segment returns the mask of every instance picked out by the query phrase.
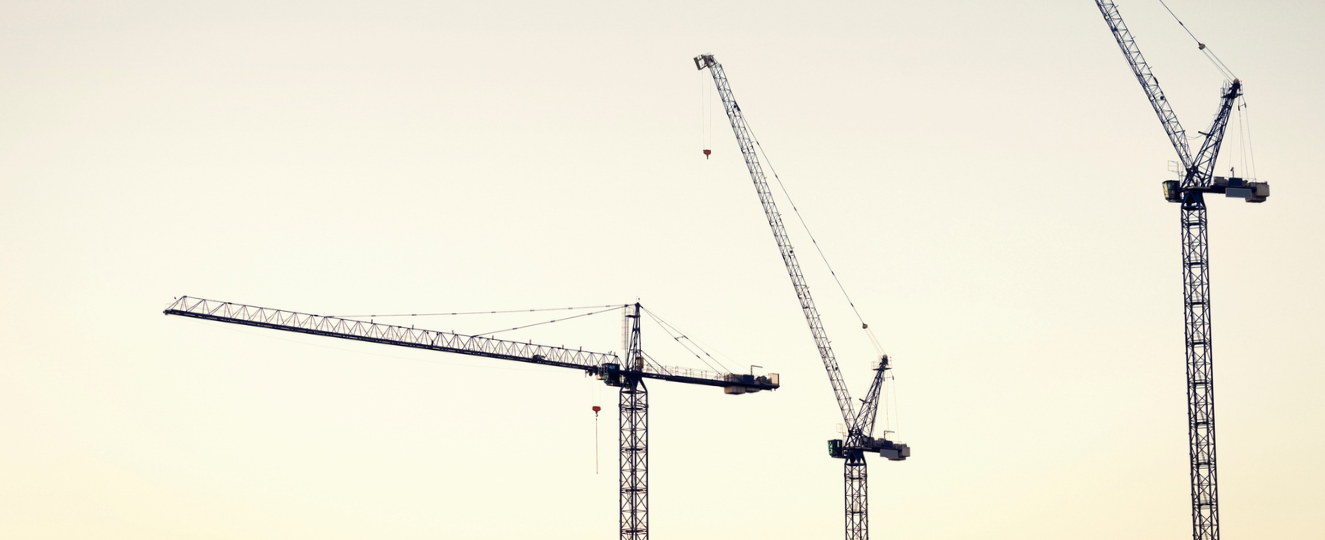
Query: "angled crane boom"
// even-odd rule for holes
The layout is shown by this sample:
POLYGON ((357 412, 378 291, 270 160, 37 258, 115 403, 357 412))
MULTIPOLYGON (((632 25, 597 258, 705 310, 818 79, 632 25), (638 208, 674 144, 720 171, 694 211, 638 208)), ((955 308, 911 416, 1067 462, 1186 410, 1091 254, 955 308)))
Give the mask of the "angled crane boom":
POLYGON ((1241 96, 1242 82, 1234 78, 1222 88, 1220 106, 1196 156, 1191 155, 1185 134, 1130 32, 1124 24, 1115 4, 1108 0, 1096 0, 1097 5, 1156 113, 1183 167, 1182 179, 1162 182, 1165 200, 1180 204, 1180 217, 1184 287, 1184 305, 1190 472, 1193 536, 1194 540, 1218 540, 1219 536, 1212 342, 1207 217, 1204 194, 1222 194, 1252 202, 1264 202, 1269 195, 1269 184, 1232 177, 1216 177, 1213 173, 1226 128, 1236 100, 1241 96))
POLYGON ((695 58, 696 67, 701 70, 709 68, 715 83, 773 234, 827 373, 844 421, 847 425, 853 424, 855 416, 852 400, 843 379, 826 333, 780 216, 756 152, 754 136, 735 99, 722 67, 711 55, 702 55, 695 58))
POLYGON ((757 376, 658 366, 645 361, 640 338, 640 304, 627 306, 628 340, 625 363, 614 353, 601 353, 399 326, 345 318, 326 316, 190 297, 180 297, 164 310, 164 314, 212 321, 320 336, 483 357, 581 370, 619 388, 620 466, 620 539, 625 540, 648 540, 647 423, 648 399, 644 379, 721 387, 730 395, 778 389, 779 375, 757 376))
POLYGON ((1167 100, 1157 80, 1143 56, 1130 31, 1126 26, 1116 6, 1110 1, 1096 1, 1117 42, 1160 120, 1171 143, 1179 155, 1179 160, 1184 168, 1191 168, 1192 162, 1185 132, 1167 100))
POLYGON ((904 460, 911 454, 908 446, 872 436, 881 387, 889 367, 888 356, 882 357, 873 382, 859 412, 855 409, 811 294, 780 216, 757 154, 757 142, 735 99, 722 66, 710 53, 693 58, 698 70, 709 69, 713 78, 790 279, 826 371, 844 422, 849 427, 846 440, 829 440, 829 452, 831 457, 844 459, 845 510, 846 536, 847 540, 868 540, 867 472, 864 452, 877 452, 891 460, 904 460))

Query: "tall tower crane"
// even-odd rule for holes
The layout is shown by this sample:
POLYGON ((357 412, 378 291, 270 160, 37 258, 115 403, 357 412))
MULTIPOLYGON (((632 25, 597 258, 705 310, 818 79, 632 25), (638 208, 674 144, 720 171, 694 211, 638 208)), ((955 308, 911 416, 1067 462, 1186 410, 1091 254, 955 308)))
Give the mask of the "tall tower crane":
POLYGON ((1221 90, 1221 101, 1211 127, 1200 135, 1204 137, 1198 152, 1192 156, 1186 134, 1113 2, 1108 0, 1095 1, 1136 77, 1146 94, 1179 158, 1181 179, 1162 182, 1165 200, 1179 204, 1184 288, 1185 332, 1190 471, 1193 535, 1195 540, 1217 540, 1219 536, 1210 293, 1206 204, 1205 194, 1220 194, 1254 203, 1264 202, 1269 195, 1269 184, 1241 178, 1213 176, 1213 171, 1234 102, 1242 93, 1242 82, 1235 78, 1225 83, 1221 90))
POLYGON ((710 53, 693 58, 697 68, 710 70, 764 211, 829 379, 847 431, 845 440, 829 440, 830 457, 844 459, 844 477, 845 527, 847 540, 868 540, 867 474, 864 456, 866 452, 876 452, 890 460, 901 461, 910 456, 908 445, 873 436, 876 413, 886 372, 891 370, 887 354, 881 357, 868 393, 859 411, 855 409, 819 315, 781 219, 757 154, 755 138, 736 101, 722 66, 710 53))
POLYGON ((607 385, 619 388, 620 540, 648 540, 648 399, 645 379, 720 387, 729 395, 779 389, 779 375, 773 372, 765 376, 725 373, 661 366, 646 360, 641 343, 640 324, 642 306, 638 303, 627 306, 628 341, 624 363, 615 353, 601 353, 414 328, 337 317, 316 315, 192 297, 180 297, 164 310, 165 314, 290 332, 513 361, 580 370, 601 380, 607 385))

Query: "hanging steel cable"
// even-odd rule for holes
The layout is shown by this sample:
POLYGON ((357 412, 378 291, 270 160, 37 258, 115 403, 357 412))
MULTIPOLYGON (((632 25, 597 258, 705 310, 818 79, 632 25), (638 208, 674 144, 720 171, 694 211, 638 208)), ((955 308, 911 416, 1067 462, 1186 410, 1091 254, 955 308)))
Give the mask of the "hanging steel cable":
MULTIPOLYGON (((759 152, 764 157, 763 162, 767 164, 771 173, 799 221, 834 280, 842 294, 861 324, 861 326, 878 355, 883 355, 885 352, 873 332, 864 320, 835 271, 832 267, 817 240, 812 233, 785 186, 782 182, 765 151, 750 127, 750 137, 759 152)), ((747 126, 750 123, 746 119, 747 126)))
POLYGON ((615 309, 625 307, 627 304, 615 304, 611 305, 602 305, 575 307, 559 308, 545 308, 510 310, 458 312, 418 313, 394 314, 368 314, 346 315, 326 315, 330 317, 340 317, 344 318, 359 317, 374 317, 378 318, 391 317, 447 316, 462 315, 501 314, 555 311, 564 311, 590 309, 609 308, 615 309))
POLYGON ((696 341, 691 338, 675 326, 663 320, 655 313, 643 307, 642 311, 646 314, 680 345, 711 369, 718 371, 731 371, 723 363, 713 356, 696 341), (690 342, 697 349, 704 354, 703 358, 682 341, 683 339, 690 342), (705 357, 717 364, 716 367, 704 358, 705 357))
POLYGON ((529 324, 515 327, 473 334, 475 336, 480 336, 522 329, 574 319, 590 316, 620 309, 622 305, 613 305, 605 309, 588 313, 585 313, 557 319, 529 324))
POLYGON ((1200 41, 1166 4, 1163 0, 1159 0, 1161 4, 1198 45, 1198 49, 1210 60, 1226 79, 1231 80, 1238 79, 1227 66, 1213 52, 1207 45, 1200 41))

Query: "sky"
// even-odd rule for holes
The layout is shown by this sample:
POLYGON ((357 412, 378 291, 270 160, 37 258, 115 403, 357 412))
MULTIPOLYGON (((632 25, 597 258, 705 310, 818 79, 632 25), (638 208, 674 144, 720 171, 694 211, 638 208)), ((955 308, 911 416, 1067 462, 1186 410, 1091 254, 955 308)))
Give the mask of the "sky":
MULTIPOLYGON (((869 460, 872 537, 904 539, 1166 539, 1190 535, 1178 210, 1160 196, 1174 152, 1094 3, 1086 1, 914 2, 248 2, 0 2, 0 303, 0 529, 8 539, 614 538, 617 533, 616 395, 580 372, 165 317, 161 310, 182 294, 319 314, 390 314, 555 308, 641 302, 737 370, 780 373, 781 390, 732 397, 712 388, 656 382, 650 388, 650 527, 654 538, 838 538, 843 533, 841 464, 825 452, 841 417, 735 142, 694 55, 714 53, 770 161, 860 313, 895 362, 888 427, 913 449, 908 461, 869 460)), ((1218 170, 1252 170, 1273 189, 1266 204, 1211 200, 1210 221, 1221 525, 1226 538, 1313 537, 1322 527, 1325 443, 1321 317, 1325 187, 1314 159, 1323 145, 1325 6, 1314 2, 1169 0, 1169 7, 1243 80, 1247 107, 1230 125, 1218 170)), ((1222 77, 1157 1, 1121 0, 1118 6, 1189 135, 1206 129, 1217 107, 1222 77)), ((863 398, 875 352, 789 208, 779 201, 849 388, 863 398)), ((617 312, 499 335, 610 353, 621 347, 617 312)), ((471 334, 545 319, 538 316, 425 317, 378 320, 471 334)), ((644 326, 644 349, 664 364, 704 368, 658 326, 644 326)))

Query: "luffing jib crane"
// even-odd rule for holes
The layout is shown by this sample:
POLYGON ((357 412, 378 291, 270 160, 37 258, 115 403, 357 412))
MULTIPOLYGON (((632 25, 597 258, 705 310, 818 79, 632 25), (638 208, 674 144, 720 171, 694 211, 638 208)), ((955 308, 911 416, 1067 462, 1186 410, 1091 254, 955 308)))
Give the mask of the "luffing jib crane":
POLYGON ((164 314, 291 332, 514 361, 580 370, 601 380, 607 385, 619 388, 620 539, 625 540, 648 540, 648 399, 645 379, 720 387, 729 395, 779 389, 779 376, 775 372, 764 376, 713 372, 660 366, 646 360, 642 349, 640 330, 641 304, 627 305, 628 340, 625 363, 614 353, 601 353, 414 328, 329 316, 324 316, 181 296, 165 310, 164 314))
POLYGON ((905 460, 910 454, 909 446, 889 440, 885 437, 875 438, 873 434, 876 412, 886 374, 891 368, 886 354, 881 357, 870 389, 859 411, 855 409, 815 305, 780 216, 757 154, 755 138, 735 98, 721 64, 710 53, 693 58, 698 70, 709 69, 716 86, 790 278, 826 371, 847 431, 846 439, 829 440, 829 456, 844 460, 845 524, 847 540, 866 540, 868 536, 867 482, 865 452, 874 452, 893 461, 905 460))
POLYGON ((1220 194, 1254 203, 1264 202, 1269 195, 1269 184, 1241 178, 1213 176, 1213 172, 1227 125, 1236 99, 1242 95, 1242 82, 1238 79, 1229 80, 1221 90, 1221 103, 1210 129, 1200 134, 1204 137, 1196 156, 1191 154, 1186 134, 1113 2, 1106 0, 1095 1, 1135 75, 1146 94, 1179 158, 1181 179, 1164 181, 1162 185, 1165 200, 1179 204, 1184 286, 1185 332, 1190 471, 1193 536, 1195 540, 1217 540, 1219 536, 1211 325, 1207 222, 1205 194, 1220 194))

